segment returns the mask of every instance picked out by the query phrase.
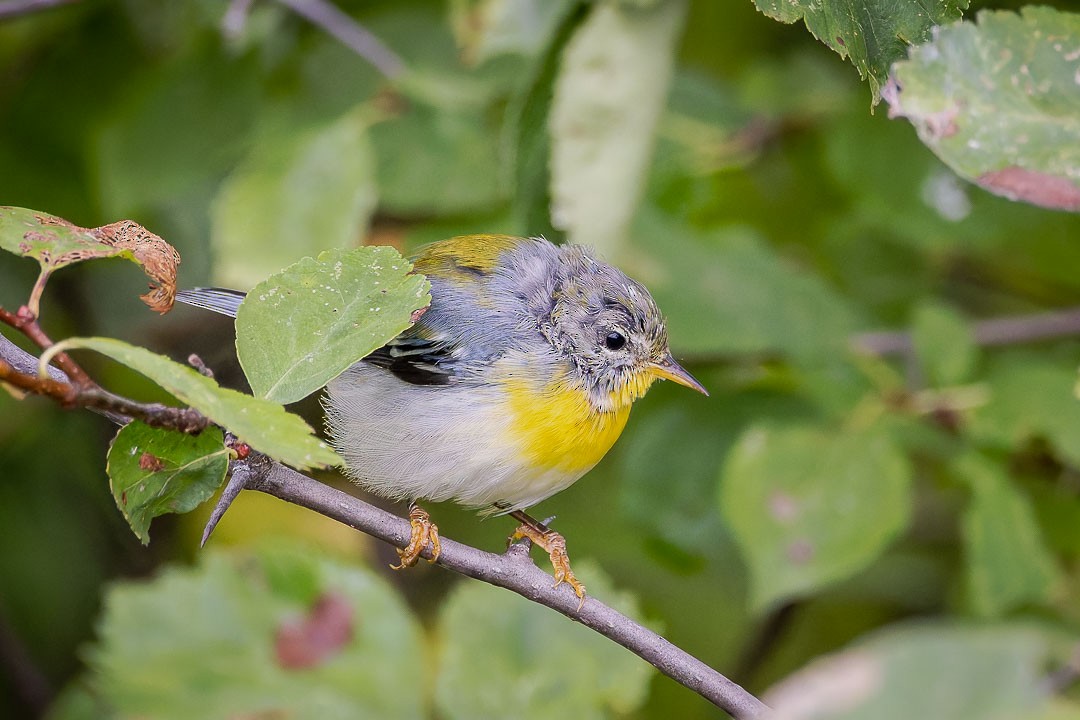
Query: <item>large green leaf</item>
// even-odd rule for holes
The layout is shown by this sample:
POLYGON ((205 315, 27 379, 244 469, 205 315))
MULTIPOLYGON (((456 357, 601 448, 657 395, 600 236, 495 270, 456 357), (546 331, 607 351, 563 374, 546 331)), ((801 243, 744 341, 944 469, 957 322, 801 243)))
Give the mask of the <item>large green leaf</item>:
POLYGON ((1045 688, 1044 668, 1060 651, 1059 644, 1030 628, 1004 626, 980 628, 927 624, 890 629, 839 653, 820 659, 770 690, 763 699, 776 711, 769 717, 778 720, 953 720, 995 720, 1001 718, 1039 718, 1049 698, 1045 688))
POLYGON ((391 587, 367 569, 345 565, 300 548, 279 546, 252 553, 206 553, 196 568, 172 568, 150 583, 118 583, 107 593, 96 645, 89 654, 96 690, 123 716, 161 719, 282 717, 340 719, 425 717, 423 693, 402 686, 403 675, 422 687, 425 683, 420 627, 391 587))
POLYGON ((311 429, 300 417, 287 412, 281 405, 221 387, 212 379, 165 357, 115 339, 88 337, 66 339, 52 348, 53 352, 84 348, 103 354, 147 376, 176 397, 235 434, 239 440, 279 461, 302 468, 341 464, 341 460, 329 446, 314 436, 311 429))
POLYGON ((755 0, 756 6, 764 13, 784 23, 793 23, 801 19, 812 34, 842 57, 849 58, 858 70, 861 77, 869 81, 874 103, 878 103, 879 93, 893 62, 902 58, 908 46, 929 40, 933 26, 960 19, 963 10, 968 6, 968 0, 755 0))
MULTIPOLYGON (((601 720, 612 712, 621 715, 633 712, 645 700, 652 667, 605 638, 535 603, 483 583, 461 583, 442 607, 437 624, 441 641, 435 700, 441 715, 451 720, 506 717, 534 720, 568 717, 601 720)), ((628 594, 615 592, 599 569, 586 563, 578 564, 578 574, 588 583, 589 592, 632 618, 641 616, 635 600, 628 594)))
POLYGON ((968 22, 942 28, 930 42, 913 50, 909 60, 895 64, 892 84, 886 93, 893 116, 906 116, 915 126, 921 139, 957 173, 996 194, 1050 208, 1080 211, 1080 95, 1076 91, 1080 62, 1076 49, 1080 43, 1080 15, 1042 7, 1024 7, 1019 15, 1011 12, 980 12, 977 25, 968 22))
POLYGON ((305 258, 253 287, 237 312, 236 339, 238 356, 255 395, 286 404, 302 399, 411 325, 411 315, 429 303, 429 284, 424 276, 412 273, 412 265, 391 247, 365 247, 352 250, 332 250, 321 253, 317 259, 305 258))
POLYGON ((218 260, 218 282, 225 286, 249 287, 300 256, 331 248, 344 248, 356 245, 365 233, 376 203, 375 162, 368 138, 368 121, 361 110, 355 109, 333 123, 305 132, 292 131, 285 135, 271 133, 253 148, 244 162, 227 179, 213 204, 213 247, 218 260))
POLYGON ((631 221, 641 196, 655 141, 655 134, 672 76, 675 48, 686 10, 685 0, 665 0, 648 9, 610 1, 596 3, 584 23, 579 26, 563 51, 548 123, 551 140, 551 215, 553 226, 566 231, 569 241, 590 245, 609 257, 626 242, 631 221))
POLYGON ((969 454, 955 463, 956 472, 970 485, 972 496, 963 516, 963 534, 965 542, 969 605, 980 615, 997 616, 1025 603, 1047 601, 1058 578, 1058 570, 1042 536, 1030 501, 1015 488, 999 465, 975 454, 969 454))
POLYGON ((911 512, 910 471, 906 458, 886 431, 876 428, 830 432, 814 426, 771 427, 758 425, 747 430, 728 456, 721 479, 720 498, 722 515, 735 534, 752 574, 751 602, 759 611, 785 598, 810 593, 830 583, 848 577, 870 564, 905 527, 911 512))
POLYGON ((228 469, 229 451, 223 446, 223 435, 219 428, 209 427, 197 436, 148 426, 138 421, 133 421, 120 429, 109 449, 107 467, 112 493, 118 506, 136 535, 146 545, 149 541, 149 526, 153 518, 168 513, 183 513, 192 510, 212 495, 224 479, 228 469))

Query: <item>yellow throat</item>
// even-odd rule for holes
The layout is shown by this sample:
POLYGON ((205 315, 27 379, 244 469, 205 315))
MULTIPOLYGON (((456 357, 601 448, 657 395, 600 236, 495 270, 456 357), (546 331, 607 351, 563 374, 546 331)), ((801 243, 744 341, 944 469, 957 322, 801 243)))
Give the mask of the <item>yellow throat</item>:
POLYGON ((504 380, 509 412, 508 430, 533 466, 544 469, 555 469, 570 473, 584 473, 598 463, 620 436, 627 422, 632 401, 651 384, 651 379, 642 382, 644 388, 625 389, 612 395, 612 411, 600 412, 590 402, 587 390, 571 383, 563 375, 542 387, 515 378, 504 380))

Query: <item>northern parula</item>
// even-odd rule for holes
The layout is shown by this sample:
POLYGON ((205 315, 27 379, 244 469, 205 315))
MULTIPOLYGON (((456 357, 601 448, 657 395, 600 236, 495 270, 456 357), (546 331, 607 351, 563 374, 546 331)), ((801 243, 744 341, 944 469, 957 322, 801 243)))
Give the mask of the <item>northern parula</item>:
MULTIPOLYGON (((411 542, 400 554, 399 568, 413 565, 430 542, 432 562, 439 555, 438 530, 417 500, 450 500, 494 514, 510 514, 522 523, 511 539, 527 537, 550 553, 557 585, 566 581, 582 599, 586 590, 571 571, 563 538, 523 511, 569 486, 599 462, 623 431, 631 406, 658 379, 668 379, 706 394, 705 388, 672 358, 662 315, 647 289, 578 245, 557 246, 543 239, 474 234, 433 243, 414 258, 415 269, 431 281, 431 304, 414 325, 328 383, 324 404, 331 443, 346 461, 346 473, 362 487, 383 497, 410 501, 411 542)), ((179 292, 179 301, 234 315, 243 295, 216 288, 179 292)))

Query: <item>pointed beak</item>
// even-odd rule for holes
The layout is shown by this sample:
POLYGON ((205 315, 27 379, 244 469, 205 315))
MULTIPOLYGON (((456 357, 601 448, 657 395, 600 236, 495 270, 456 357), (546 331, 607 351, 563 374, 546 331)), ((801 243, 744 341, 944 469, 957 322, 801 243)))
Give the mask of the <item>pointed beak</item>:
POLYGON ((709 395, 708 391, 689 372, 679 365, 669 353, 664 359, 651 365, 650 368, 655 376, 672 381, 697 391, 707 396, 709 395))

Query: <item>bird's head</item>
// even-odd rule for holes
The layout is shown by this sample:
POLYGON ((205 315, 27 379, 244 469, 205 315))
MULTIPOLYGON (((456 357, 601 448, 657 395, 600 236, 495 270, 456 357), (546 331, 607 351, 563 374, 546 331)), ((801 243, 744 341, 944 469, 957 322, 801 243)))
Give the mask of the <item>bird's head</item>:
POLYGON ((647 289, 612 266, 595 260, 583 252, 573 270, 556 289, 551 320, 551 337, 554 344, 572 364, 574 379, 583 385, 596 409, 607 411, 624 408, 644 394, 655 380, 666 378, 707 395, 705 388, 674 360, 669 349, 667 331, 662 314, 647 289))

